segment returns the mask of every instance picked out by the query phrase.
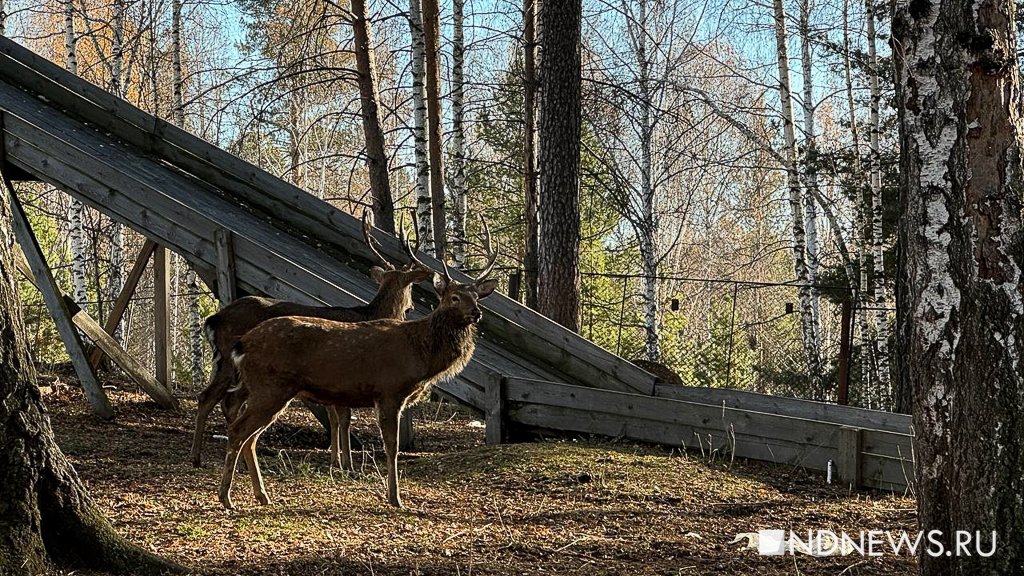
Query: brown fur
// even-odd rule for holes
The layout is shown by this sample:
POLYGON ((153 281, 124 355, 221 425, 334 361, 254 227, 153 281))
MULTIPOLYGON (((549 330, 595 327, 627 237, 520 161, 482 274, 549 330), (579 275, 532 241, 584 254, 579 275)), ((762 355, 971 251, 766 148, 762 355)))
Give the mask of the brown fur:
MULTIPOLYGON (((349 322, 359 322, 378 319, 404 319, 407 310, 412 307, 411 285, 432 278, 433 272, 417 263, 412 263, 401 269, 388 271, 378 267, 371 268, 371 276, 379 285, 378 292, 369 304, 353 307, 318 307, 254 296, 238 299, 207 319, 204 328, 214 352, 213 365, 210 384, 198 395, 198 408, 191 453, 193 466, 200 467, 207 418, 215 405, 220 403, 227 422, 233 421, 245 397, 245 390, 237 390, 237 376, 234 364, 229 359, 230 351, 243 335, 267 320, 287 316, 302 316, 349 322)), ((346 450, 339 446, 339 437, 347 444, 347 425, 351 414, 338 413, 329 407, 332 425, 332 458, 337 465, 350 468, 351 462, 346 450)))
POLYGON ((262 503, 268 503, 255 455, 255 443, 262 431, 273 422, 293 398, 298 397, 351 408, 375 406, 388 460, 388 501, 401 507, 397 484, 397 454, 398 422, 402 411, 411 401, 424 395, 434 382, 457 375, 471 359, 475 344, 475 324, 481 316, 477 301, 492 292, 497 282, 490 280, 468 285, 442 281, 435 287, 440 295, 440 304, 428 317, 413 321, 380 320, 356 324, 306 317, 285 317, 266 321, 242 337, 231 353, 249 397, 239 415, 228 428, 228 449, 219 497, 226 508, 231 508, 230 487, 239 451, 245 456, 257 498, 262 503))

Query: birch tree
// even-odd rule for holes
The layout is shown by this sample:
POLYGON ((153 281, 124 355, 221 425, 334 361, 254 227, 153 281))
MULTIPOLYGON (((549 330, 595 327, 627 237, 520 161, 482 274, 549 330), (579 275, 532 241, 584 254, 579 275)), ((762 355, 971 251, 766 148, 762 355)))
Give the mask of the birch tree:
MULTIPOLYGON (((801 323, 803 344, 809 376, 817 382, 822 373, 817 332, 814 327, 814 319, 812 295, 809 285, 808 271, 805 259, 806 245, 804 225, 804 213, 794 127, 788 58, 788 43, 786 27, 786 17, 782 0, 773 0, 776 46, 776 55, 779 77, 779 87, 785 145, 785 165, 792 221, 793 255, 796 280, 800 285, 801 323)), ((820 389, 816 383, 813 389, 820 389)))
MULTIPOLYGON (((69 235, 72 263, 71 271, 73 287, 73 298, 80 308, 86 309, 88 300, 87 283, 88 265, 84 224, 85 212, 84 205, 75 198, 71 196, 68 209, 69 235)), ((63 0, 64 20, 64 41, 65 63, 66 69, 73 74, 78 74, 77 55, 77 37, 75 29, 75 9, 73 0, 63 0)))
MULTIPOLYGON (((112 32, 111 55, 111 93, 120 98, 124 98, 124 40, 126 13, 124 0, 114 0, 112 5, 111 24, 112 32)), ((112 304, 120 293, 123 284, 124 254, 124 227, 116 221, 110 221, 109 274, 107 284, 107 298, 112 304)), ((120 338, 121 329, 120 325, 113 336, 120 338)))
POLYGON ((524 64, 523 89, 524 96, 523 119, 524 126, 523 147, 524 164, 523 174, 525 229, 525 240, 523 261, 524 267, 525 301, 527 306, 537 310, 538 238, 538 204, 539 200, 537 179, 536 148, 537 121, 536 110, 537 79, 536 70, 537 37, 536 32, 538 0, 524 0, 523 10, 524 20, 523 32, 524 64))
POLYGON ((453 231, 453 259, 457 267, 464 268, 466 255, 466 221, 468 205, 465 174, 464 89, 464 55, 465 51, 464 28, 464 0, 453 0, 452 77, 452 92, 451 96, 452 108, 452 194, 454 198, 453 231))
POLYGON ((871 215, 871 231, 872 245, 871 254, 875 315, 877 374, 880 407, 888 409, 891 403, 892 394, 888 358, 888 346, 889 334, 886 310, 887 304, 885 281, 882 227, 883 208, 882 204, 881 173, 879 138, 881 133, 879 111, 881 98, 879 87, 879 78, 875 26, 875 11, 873 0, 866 0, 866 23, 870 96, 869 136, 870 166, 869 184, 872 210, 871 215))
POLYGON ((434 255, 439 259, 446 258, 446 216, 444 182, 444 172, 442 154, 442 133, 440 87, 441 80, 440 67, 440 15, 438 0, 422 0, 422 9, 425 57, 428 144, 430 163, 430 182, 431 204, 434 238, 434 255))
POLYGON ((409 0, 409 22, 411 45, 412 96, 413 116, 413 131, 416 183, 416 200, 417 230, 423 250, 433 254, 433 229, 430 169, 426 120, 427 113, 426 102, 425 69, 425 40, 421 4, 421 0, 409 0))
MULTIPOLYGON (((800 37, 801 55, 802 97, 800 101, 802 110, 804 140, 802 164, 802 173, 805 189, 803 195, 806 244, 807 280, 810 286, 813 337, 814 341, 820 343, 821 337, 820 302, 818 284, 819 261, 816 196, 820 194, 817 165, 818 161, 816 130, 814 90, 814 77, 812 55, 811 6, 810 0, 800 0, 798 28, 800 37)), ((823 390, 817 391, 819 398, 823 398, 823 390)))
POLYGON ((1017 575, 1024 564, 1024 441, 1024 237, 1021 148, 1024 137, 1015 4, 990 0, 938 0, 924 4, 898 4, 893 25, 901 121, 901 204, 900 239, 904 246, 900 296, 902 377, 913 389, 918 523, 922 533, 936 529, 947 550, 957 550, 954 533, 964 529, 980 540, 978 550, 992 550, 993 554, 954 554, 933 556, 919 551, 918 563, 921 576, 958 575, 1017 575))

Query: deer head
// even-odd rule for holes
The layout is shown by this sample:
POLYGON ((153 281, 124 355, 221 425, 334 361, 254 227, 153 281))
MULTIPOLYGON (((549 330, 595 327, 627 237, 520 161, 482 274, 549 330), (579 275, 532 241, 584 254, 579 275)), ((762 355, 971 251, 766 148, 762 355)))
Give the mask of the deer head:
POLYGON ((497 279, 487 279, 495 263, 498 253, 497 247, 492 248, 490 235, 486 220, 482 219, 485 237, 484 245, 488 258, 487 264, 474 281, 467 284, 458 282, 452 279, 447 264, 443 262, 444 276, 435 279, 434 288, 440 300, 439 309, 448 309, 457 325, 461 327, 478 323, 482 317, 482 313, 478 305, 479 300, 488 296, 494 291, 498 283, 497 279))
POLYGON ((383 295, 394 294, 401 295, 403 300, 401 309, 407 311, 411 309, 413 305, 411 291, 411 285, 431 279, 434 275, 433 271, 419 260, 416 254, 420 245, 418 237, 415 246, 411 245, 409 239, 404 230, 403 222, 399 221, 399 236, 405 252, 410 259, 402 268, 397 268, 386 259, 379 251, 379 244, 371 233, 372 226, 369 216, 369 211, 364 211, 362 219, 364 240, 381 265, 375 265, 370 268, 370 276, 380 287, 379 293, 383 295))

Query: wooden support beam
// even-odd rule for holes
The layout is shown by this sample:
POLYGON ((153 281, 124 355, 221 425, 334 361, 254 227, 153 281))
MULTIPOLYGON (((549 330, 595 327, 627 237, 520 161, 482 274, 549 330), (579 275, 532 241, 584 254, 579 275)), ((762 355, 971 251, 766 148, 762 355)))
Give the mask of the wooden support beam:
POLYGON ((79 308, 70 297, 65 295, 64 299, 76 326, 120 367, 159 405, 166 409, 177 410, 179 405, 177 400, 166 387, 146 372, 144 368, 120 346, 118 342, 108 333, 90 316, 79 308))
POLYGON ((486 399, 485 426, 485 440, 487 444, 502 444, 507 438, 506 407, 506 396, 505 391, 507 379, 503 377, 497 380, 492 379, 487 382, 485 393, 486 399))
MULTIPOLYGON (((106 333, 113 336, 119 324, 136 289, 140 279, 156 246, 154 241, 147 239, 138 254, 132 269, 116 300, 114 305, 103 327, 106 333)), ((94 370, 98 368, 104 352, 103 348, 97 347, 93 352, 90 358, 90 362, 94 370)))
POLYGON ((237 298, 237 285, 232 234, 229 230, 221 228, 215 231, 215 242, 217 253, 217 294, 222 306, 228 304, 237 298))
POLYGON ((113 419, 114 412, 88 361, 83 344, 73 323, 71 315, 58 288, 40 247, 32 231, 27 217, 16 195, 10 180, 4 175, 3 180, 9 198, 16 238, 23 250, 31 272, 38 281, 38 286, 68 353, 85 394, 95 414, 104 419, 113 419))
MULTIPOLYGON (((167 389, 146 372, 142 366, 121 347, 119 343, 90 316, 78 306, 70 296, 62 293, 62 299, 71 316, 72 322, 91 340, 95 343, 100 352, 108 355, 148 394, 162 407, 169 409, 178 409, 178 402, 167 389)), ((39 285, 23 252, 16 244, 16 265, 28 281, 38 289, 39 285)))
POLYGON ((171 349, 169 296, 170 282, 170 269, 167 249, 159 245, 154 252, 154 335, 156 376, 157 380, 165 386, 170 387, 171 381, 171 363, 172 353, 171 349))
POLYGON ((399 424, 399 449, 402 451, 409 451, 413 449, 415 445, 415 433, 413 424, 412 407, 408 406, 403 412, 399 424))
POLYGON ((861 483, 862 455, 862 429, 853 427, 843 426, 840 430, 838 450, 839 456, 839 480, 851 488, 857 488, 861 483))

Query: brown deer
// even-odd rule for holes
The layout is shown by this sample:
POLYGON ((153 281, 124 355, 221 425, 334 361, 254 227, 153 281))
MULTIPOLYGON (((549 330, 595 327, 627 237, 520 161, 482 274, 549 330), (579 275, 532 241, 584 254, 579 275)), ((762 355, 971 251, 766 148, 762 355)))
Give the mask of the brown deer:
POLYGON ((434 286, 440 302, 430 315, 414 321, 381 320, 357 324, 305 317, 284 317, 265 322, 241 338, 231 353, 248 396, 237 419, 228 426, 227 451, 219 495, 224 507, 231 509, 230 490, 240 450, 244 456, 258 502, 269 504, 256 456, 255 444, 261 434, 296 397, 326 404, 350 407, 375 407, 387 459, 387 497, 390 504, 400 508, 397 471, 398 425, 403 408, 424 396, 434 382, 457 376, 470 360, 475 347, 476 325, 483 316, 477 301, 493 293, 498 281, 485 279, 493 266, 498 251, 491 250, 485 222, 489 262, 478 280, 466 285, 452 280, 445 264, 443 279, 437 279, 434 286))
MULTIPOLYGON (((238 299, 207 319, 204 328, 214 353, 211 382, 198 396, 198 409, 191 453, 193 467, 200 467, 207 419, 214 406, 220 403, 228 423, 233 421, 245 395, 244 390, 231 391, 237 385, 237 375, 233 363, 226 361, 232 348, 243 335, 264 321, 277 317, 294 316, 314 317, 347 322, 358 322, 380 319, 403 319, 412 306, 411 285, 433 278, 434 273, 415 256, 418 245, 412 248, 402 229, 400 236, 409 261, 403 268, 396 268, 381 255, 372 236, 368 215, 363 213, 363 233, 365 241, 382 265, 370 268, 370 276, 378 285, 378 290, 373 300, 365 305, 353 307, 318 307, 254 296, 238 299)), ((337 409, 328 405, 330 423, 332 463, 346 470, 353 470, 349 434, 351 410, 347 408, 337 409)))

